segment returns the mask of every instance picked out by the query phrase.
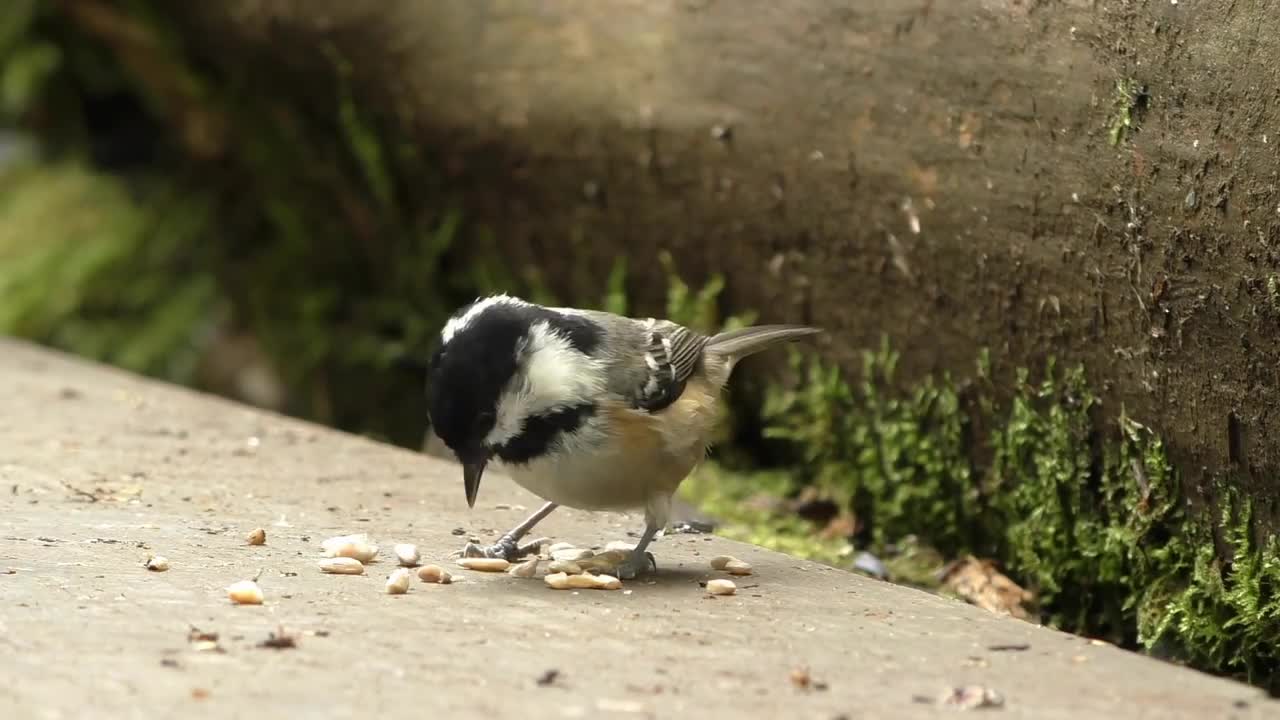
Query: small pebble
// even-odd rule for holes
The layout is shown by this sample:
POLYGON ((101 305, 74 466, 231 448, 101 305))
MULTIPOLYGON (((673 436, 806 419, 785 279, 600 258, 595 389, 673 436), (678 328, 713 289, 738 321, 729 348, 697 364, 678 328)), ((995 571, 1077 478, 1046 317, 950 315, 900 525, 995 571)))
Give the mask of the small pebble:
POLYGON ((260 546, 265 544, 266 540, 266 533, 263 528, 259 528, 252 531, 247 538, 247 543, 252 546, 260 546))
POLYGON ((477 571, 490 572, 504 572, 509 568, 510 564, 507 560, 500 558, 461 558, 456 561, 458 565, 464 568, 477 571))
POLYGON ((412 573, 406 568, 398 568, 390 574, 385 585, 385 592, 388 594, 398 595, 407 593, 410 586, 412 573))
POLYGON ((364 566, 359 560, 349 557, 335 557, 323 559, 318 563, 319 567, 322 572, 333 574, 338 574, 359 575, 364 573, 364 566))
POLYGON ((871 553, 863 551, 856 556, 854 562, 854 568, 877 578, 884 579, 888 578, 888 571, 880 559, 871 553))
POLYGON ((450 584, 452 581, 451 574, 438 565, 427 565, 420 568, 417 573, 420 580, 427 583, 444 584, 450 584))
POLYGON ((714 579, 707 582, 706 587, 707 592, 712 595, 732 595, 736 593, 736 585, 733 581, 725 579, 714 579))
POLYGON ((165 558, 161 556, 152 556, 147 561, 145 565, 147 570, 155 572, 164 572, 168 570, 170 566, 169 561, 165 558))
POLYGON ((415 544, 398 544, 394 546, 394 552, 400 565, 406 567, 416 567, 420 561, 420 554, 415 544))
POLYGON ((1004 703, 1003 697, 993 689, 979 685, 970 685, 946 689, 937 700, 939 705, 956 707, 962 710, 967 710, 990 707, 1001 707, 1004 703))
POLYGON ((264 599, 263 592, 255 581, 245 580, 234 583, 226 588, 229 598, 234 604, 257 605, 261 605, 264 599))

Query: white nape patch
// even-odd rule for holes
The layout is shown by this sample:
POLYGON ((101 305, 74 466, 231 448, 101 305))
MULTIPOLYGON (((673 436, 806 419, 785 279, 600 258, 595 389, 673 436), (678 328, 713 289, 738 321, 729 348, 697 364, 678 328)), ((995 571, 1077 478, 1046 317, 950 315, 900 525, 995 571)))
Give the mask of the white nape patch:
POLYGON ((495 425, 484 441, 491 447, 501 445, 519 435, 529 417, 555 410, 592 402, 604 391, 605 381, 603 367, 599 361, 578 351, 545 320, 532 325, 525 340, 517 349, 519 368, 500 396, 496 410, 495 425))
POLYGON ((529 306, 528 302, 515 297, 503 294, 499 294, 480 299, 467 308, 465 312, 448 320, 441 333, 443 343, 449 343, 456 334, 467 327, 478 317, 490 308, 498 305, 529 306))

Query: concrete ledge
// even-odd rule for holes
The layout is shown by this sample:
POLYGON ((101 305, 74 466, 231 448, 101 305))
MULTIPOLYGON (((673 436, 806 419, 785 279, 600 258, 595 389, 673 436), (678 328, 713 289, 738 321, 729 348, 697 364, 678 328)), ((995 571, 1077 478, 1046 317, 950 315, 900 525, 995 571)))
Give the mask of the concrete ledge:
MULTIPOLYGON (((933 700, 948 686, 986 684, 1006 698, 998 718, 1255 718, 1280 716, 1280 705, 1249 688, 928 595, 721 539, 686 535, 664 537, 653 548, 664 573, 654 582, 627 583, 628 592, 552 591, 540 581, 454 570, 466 580, 446 587, 415 583, 404 597, 381 594, 391 562, 372 564, 366 577, 323 576, 315 567, 322 538, 365 531, 384 543, 415 542, 427 561, 442 562, 463 542, 455 527, 487 538, 511 524, 538 500, 496 474, 487 478, 475 511, 466 509, 458 469, 448 463, 135 377, 14 342, 0 341, 0 478, 4 509, 0 516, 0 639, 5 649, 0 718, 237 717, 508 717, 905 718, 938 716, 933 700), (717 554, 734 554, 756 566, 735 597, 707 599, 697 583, 711 576, 706 560, 717 554), (228 604, 224 587, 260 572, 266 605, 242 608, 228 604), (199 652, 186 639, 191 626, 218 633, 225 652, 199 652), (263 649, 256 644, 280 627, 300 637, 295 649, 263 649), (789 675, 804 665, 827 689, 797 689, 789 675), (168 557, 172 569, 158 574, 141 567, 151 553, 168 557), (247 546, 244 537, 255 527, 267 528, 266 546, 247 546), (548 669, 560 673, 549 687, 536 682, 548 669)), ((640 519, 566 511, 546 520, 543 533, 586 546, 624 538, 640 519)))

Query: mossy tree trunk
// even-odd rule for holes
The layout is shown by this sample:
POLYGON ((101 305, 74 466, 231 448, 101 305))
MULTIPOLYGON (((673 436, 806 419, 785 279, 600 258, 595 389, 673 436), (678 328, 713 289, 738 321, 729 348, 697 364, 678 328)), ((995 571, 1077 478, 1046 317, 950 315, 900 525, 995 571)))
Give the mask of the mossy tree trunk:
POLYGON ((1080 0, 677 1, 653 2, 413 2, 409 0, 233 0, 163 6, 186 44, 210 63, 275 84, 282 102, 302 101, 315 89, 294 79, 339 60, 350 67, 353 92, 404 139, 431 152, 470 216, 491 228, 503 261, 533 265, 562 298, 598 296, 617 253, 628 255, 630 292, 655 311, 666 279, 657 255, 669 249, 687 276, 725 272, 730 306, 763 310, 763 319, 812 322, 829 329, 825 354, 848 365, 886 331, 902 355, 900 383, 943 369, 966 375, 982 347, 990 347, 998 372, 1056 357, 1085 363, 1113 413, 1122 408, 1164 435, 1184 471, 1191 500, 1212 506, 1224 480, 1256 499, 1260 528, 1276 528, 1280 450, 1267 440, 1278 430, 1280 315, 1277 77, 1269 59, 1280 56, 1280 20, 1262 0, 1107 2, 1080 0))

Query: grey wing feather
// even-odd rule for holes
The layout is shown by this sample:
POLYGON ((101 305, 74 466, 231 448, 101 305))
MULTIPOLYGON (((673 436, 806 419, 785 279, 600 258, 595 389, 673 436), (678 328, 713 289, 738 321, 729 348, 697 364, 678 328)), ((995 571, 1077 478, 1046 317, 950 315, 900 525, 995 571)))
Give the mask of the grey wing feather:
POLYGON ((687 381, 699 367, 703 359, 703 354, 709 341, 707 337, 673 322, 651 320, 646 322, 647 345, 644 351, 644 359, 649 372, 647 378, 634 399, 634 405, 638 408, 654 412, 669 406, 682 394, 687 381))
POLYGON ((720 333, 710 338, 706 345, 706 351, 718 355, 739 359, 760 352, 778 344, 821 332, 819 328, 797 325, 757 325, 720 333))

